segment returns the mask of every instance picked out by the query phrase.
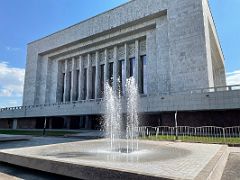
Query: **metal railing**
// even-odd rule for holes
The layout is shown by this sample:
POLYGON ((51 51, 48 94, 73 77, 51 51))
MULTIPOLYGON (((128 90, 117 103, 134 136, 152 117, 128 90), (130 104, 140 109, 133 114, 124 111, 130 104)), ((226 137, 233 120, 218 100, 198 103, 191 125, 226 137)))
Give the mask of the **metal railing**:
POLYGON ((218 92, 229 91, 240 90, 240 85, 230 85, 228 86, 223 86, 213 87, 203 88, 195 89, 180 91, 171 92, 170 94, 181 93, 189 93, 193 94, 200 93, 205 93, 218 92))
MULTIPOLYGON (((50 106, 56 106, 68 104, 73 104, 73 105, 82 103, 93 102, 100 102, 104 100, 101 98, 99 98, 97 99, 82 100, 70 102, 61 102, 50 104, 34 105, 24 106, 8 107, 4 108, 0 108, 0 112, 7 111, 19 110, 26 109, 36 108, 50 106)), ((229 91, 240 90, 240 85, 232 85, 230 86, 225 86, 213 87, 197 89, 188 90, 182 91, 178 91, 175 92, 173 91, 168 94, 182 94, 180 93, 187 94, 185 93, 196 94, 207 93, 214 92, 229 91)), ((143 97, 146 97, 148 95, 143 95, 143 97)))
POLYGON ((178 139, 183 141, 192 142, 201 142, 214 143, 235 144, 240 144, 240 126, 228 127, 222 128, 224 127, 210 126, 197 127, 183 126, 174 127, 166 126, 160 126, 156 127, 146 126, 142 126, 144 127, 139 127, 139 136, 140 136, 147 139, 158 140, 174 140, 178 139), (179 137, 176 137, 176 133, 177 135, 179 137))

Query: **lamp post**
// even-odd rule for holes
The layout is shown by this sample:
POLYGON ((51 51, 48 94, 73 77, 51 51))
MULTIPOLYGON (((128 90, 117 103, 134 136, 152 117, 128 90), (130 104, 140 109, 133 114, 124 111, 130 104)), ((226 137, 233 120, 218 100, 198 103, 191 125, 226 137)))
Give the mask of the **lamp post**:
POLYGON ((177 116, 177 110, 175 113, 175 140, 178 140, 178 129, 177 116))
POLYGON ((45 136, 46 132, 46 130, 47 118, 45 117, 43 131, 43 136, 45 136))

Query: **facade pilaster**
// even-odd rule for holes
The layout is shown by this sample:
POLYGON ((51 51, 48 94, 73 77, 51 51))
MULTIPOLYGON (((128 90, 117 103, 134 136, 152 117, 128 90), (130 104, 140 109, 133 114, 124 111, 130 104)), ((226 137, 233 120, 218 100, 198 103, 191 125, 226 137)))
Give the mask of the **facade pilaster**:
POLYGON ((92 77, 92 69, 91 56, 92 55, 88 54, 87 61, 88 61, 87 70, 87 99, 91 99, 92 89, 91 85, 93 84, 91 83, 92 77))
POLYGON ((117 46, 115 46, 114 49, 113 57, 114 61, 113 68, 113 90, 116 91, 117 90, 118 82, 118 73, 119 75, 118 70, 118 66, 117 51, 117 46))

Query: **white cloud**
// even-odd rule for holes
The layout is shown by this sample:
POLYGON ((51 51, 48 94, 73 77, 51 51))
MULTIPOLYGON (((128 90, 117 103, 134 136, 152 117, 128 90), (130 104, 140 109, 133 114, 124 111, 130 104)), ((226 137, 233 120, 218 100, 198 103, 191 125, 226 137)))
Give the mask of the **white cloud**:
POLYGON ((240 70, 238 70, 228 73, 227 74, 227 84, 230 85, 240 85, 240 70))
POLYGON ((4 48, 8 51, 20 51, 22 49, 15 47, 7 46, 4 48))
POLYGON ((7 62, 2 62, 4 61, 0 62, 0 98, 1 104, 2 104, 6 103, 6 107, 9 103, 9 105, 17 104, 12 102, 15 101, 11 99, 19 99, 19 97, 22 97, 23 93, 23 87, 25 70, 20 68, 18 68, 10 67, 7 62))

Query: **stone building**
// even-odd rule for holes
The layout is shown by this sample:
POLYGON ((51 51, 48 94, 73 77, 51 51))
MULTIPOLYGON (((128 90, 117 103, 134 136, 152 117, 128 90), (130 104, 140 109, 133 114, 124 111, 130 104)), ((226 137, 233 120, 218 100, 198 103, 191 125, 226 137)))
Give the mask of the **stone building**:
POLYGON ((23 105, 27 105, 50 104, 58 102, 69 102, 90 99, 96 99, 101 97, 100 93, 103 89, 104 81, 113 78, 113 86, 115 86, 117 77, 122 77, 123 81, 130 76, 134 75, 138 80, 139 87, 142 93, 151 94, 161 93, 162 94, 167 94, 172 91, 182 91, 191 89, 202 88, 226 85, 224 65, 224 59, 208 4, 206 0, 135 0, 109 11, 75 25, 28 44, 26 72, 23 101, 23 105), (142 92, 145 88, 146 92, 142 92))
MULTIPOLYGON (((157 97, 161 100, 177 96, 181 98, 183 92, 189 92, 196 89, 222 87, 226 90, 226 81, 224 63, 224 58, 207 0, 133 0, 127 3, 60 31, 28 44, 26 69, 23 102, 23 107, 15 110, 17 115, 6 115, 2 111, 2 118, 22 118, 18 123, 26 124, 31 121, 30 127, 41 127, 44 116, 49 118, 49 127, 62 128, 60 127, 75 128, 85 127, 90 128, 96 128, 93 124, 97 126, 95 121, 103 113, 101 99, 104 92, 104 83, 108 81, 116 89, 119 80, 124 97, 126 78, 135 77, 143 102, 146 98, 157 97), (24 108, 32 108, 28 113, 20 115, 24 108)), ((155 107, 147 113, 153 120, 155 116, 162 121, 168 122, 168 115, 161 114, 161 112, 173 112, 182 107, 180 103, 177 107, 173 105, 167 108, 155 107)), ((188 108, 182 109, 186 111, 192 111, 190 103, 188 108)), ((196 106, 194 111, 205 109, 196 106)), ((145 116, 144 109, 141 115, 145 116)), ((221 109, 221 107, 216 107, 215 109, 221 109)), ((149 98, 148 103, 152 104, 149 98)))

